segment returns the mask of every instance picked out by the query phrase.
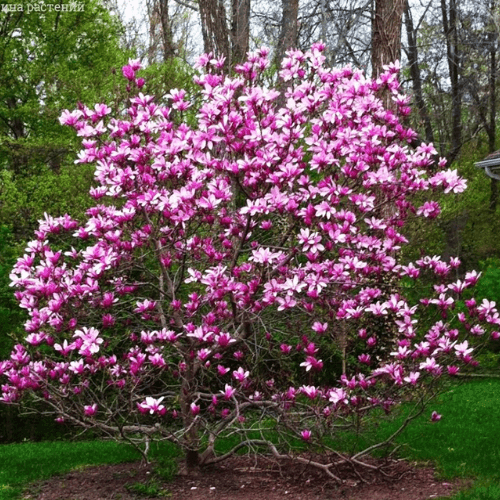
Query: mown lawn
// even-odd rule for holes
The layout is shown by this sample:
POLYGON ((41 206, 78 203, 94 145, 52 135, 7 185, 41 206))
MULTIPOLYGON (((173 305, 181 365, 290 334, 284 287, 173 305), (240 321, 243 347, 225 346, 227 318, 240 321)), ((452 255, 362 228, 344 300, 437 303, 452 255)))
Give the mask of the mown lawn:
MULTIPOLYGON (((453 387, 446 392, 416 421, 411 424, 398 438, 398 442, 402 444, 401 455, 409 459, 436 464, 441 477, 448 479, 459 477, 472 477, 476 480, 470 490, 462 492, 455 496, 453 500, 500 500, 500 379, 482 379, 467 382, 453 387), (439 422, 430 422, 430 414, 434 410, 443 415, 439 422)), ((380 431, 388 435, 393 427, 382 425, 380 431)))
MULTIPOLYGON (((140 460, 140 454, 131 446, 124 444, 119 444, 109 441, 75 442, 56 441, 52 442, 27 443, 0 445, 0 500, 10 500, 18 498, 24 486, 33 481, 49 478, 54 475, 67 472, 74 469, 90 465, 113 464, 140 460)), ((163 447, 162 453, 173 457, 177 454, 173 447, 168 448, 163 447)))
POLYGON ((411 448, 411 457, 419 460, 434 460, 445 477, 477 477, 476 481, 471 490, 457 495, 455 500, 500 500, 500 379, 491 380, 472 381, 452 389, 441 397, 435 408, 444 416, 438 424, 419 425, 408 429, 402 438, 411 448))
MULTIPOLYGON (((454 496, 455 500, 500 500, 500 380, 485 379, 455 386, 442 395, 427 412, 405 430, 398 440, 402 446, 400 454, 408 459, 435 463, 442 478, 475 477, 475 482, 471 489, 454 496), (443 416, 439 422, 432 423, 429 416, 434 409, 443 416)), ((139 454, 130 446, 101 441, 83 442, 56 442, 10 444, 0 446, 0 500, 12 500, 19 497, 23 487, 30 482, 88 465, 108 464, 139 460, 139 454)), ((390 435, 394 424, 383 423, 376 432, 379 436, 390 435)), ((164 455, 176 456, 177 450, 167 447, 159 452, 164 455)))

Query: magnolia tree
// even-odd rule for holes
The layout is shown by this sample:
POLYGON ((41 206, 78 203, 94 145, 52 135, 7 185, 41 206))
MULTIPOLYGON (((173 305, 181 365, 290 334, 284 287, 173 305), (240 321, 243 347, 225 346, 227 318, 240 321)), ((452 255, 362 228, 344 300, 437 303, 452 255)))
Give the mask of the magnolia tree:
MULTIPOLYGON (((460 261, 426 257, 409 264, 400 256, 407 241, 400 231, 409 217, 435 218, 441 209, 427 194, 461 192, 466 184, 456 173, 435 164, 433 145, 409 146, 417 135, 400 122, 409 112, 407 97, 400 95, 396 66, 391 66, 374 82, 352 68, 325 69, 321 43, 305 53, 290 50, 280 73, 285 96, 262 83, 262 76, 269 63, 265 49, 251 54, 232 77, 222 74, 223 61, 201 57, 197 111, 183 90, 170 91, 167 107, 142 94, 137 61, 123 68, 131 95, 129 109, 113 111, 105 104, 63 113, 61 123, 74 127, 85 146, 76 163, 95 163, 96 186, 90 191, 96 202, 85 221, 46 216, 11 275, 16 297, 28 314, 25 339, 0 366, 3 402, 15 403, 27 392, 46 403, 60 420, 136 443, 157 439, 175 441, 185 452, 187 468, 217 462, 242 447, 266 447, 277 457, 286 457, 298 439, 315 447, 341 428, 358 425, 372 410, 389 412, 400 400, 414 400, 423 405, 433 396, 436 381, 475 364, 473 347, 499 334, 495 329, 500 321, 493 302, 468 300, 455 307, 463 291, 476 283, 478 276, 469 272, 462 281, 447 280, 460 261), (238 436, 236 448, 222 455, 215 453, 216 441, 232 434, 238 436), (419 281, 429 291, 413 304, 404 290, 412 292, 419 281), (390 92, 394 109, 386 111, 377 96, 390 92)), ((295 455, 336 478, 336 464, 348 460, 361 466, 366 449, 349 458, 333 451, 323 463, 295 455)))

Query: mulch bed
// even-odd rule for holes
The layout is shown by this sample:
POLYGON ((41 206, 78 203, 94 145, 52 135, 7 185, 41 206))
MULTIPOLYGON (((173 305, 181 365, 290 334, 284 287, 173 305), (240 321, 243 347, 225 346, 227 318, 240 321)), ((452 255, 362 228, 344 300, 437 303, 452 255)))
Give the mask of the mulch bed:
MULTIPOLYGON (((384 462, 389 468, 392 478, 388 479, 379 474, 363 472, 363 477, 369 482, 364 482, 350 470, 341 471, 345 483, 339 484, 328 478, 319 470, 291 462, 279 464, 273 460, 260 457, 236 456, 218 465, 205 468, 194 476, 177 476, 172 482, 164 483, 154 475, 152 467, 136 463, 90 467, 32 485, 23 498, 37 500, 134 500, 141 497, 131 490, 131 485, 141 483, 152 486, 159 498, 167 498, 171 500, 283 500, 287 498, 298 500, 425 500, 449 496, 467 484, 462 481, 448 482, 436 479, 434 469, 400 461, 384 462)), ((379 461, 373 461, 373 465, 384 465, 379 461)))

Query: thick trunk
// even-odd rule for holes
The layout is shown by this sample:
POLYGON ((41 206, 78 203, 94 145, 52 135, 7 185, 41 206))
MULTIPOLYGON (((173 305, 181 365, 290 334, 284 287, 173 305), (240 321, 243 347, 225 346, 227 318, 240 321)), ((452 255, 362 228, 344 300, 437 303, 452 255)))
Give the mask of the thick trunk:
POLYGON ((490 181, 490 189, 489 210, 493 213, 495 213, 498 202, 498 180, 491 178, 490 181))
POLYGON ((204 45, 204 52, 211 53, 215 58, 226 57, 226 69, 231 63, 230 58, 229 31, 227 25, 226 13, 223 0, 199 0, 199 7, 204 45))
POLYGON ((232 0, 232 24, 231 31, 232 65, 244 62, 246 58, 246 55, 249 50, 250 4, 250 0, 232 0))
POLYGON ((377 78, 383 71, 383 66, 400 59, 401 51, 401 28, 403 12, 405 4, 405 0, 375 0, 375 6, 372 18, 372 77, 377 78))
POLYGON ((163 54, 163 58, 165 62, 171 59, 175 56, 175 47, 173 41, 173 37, 171 24, 169 16, 168 5, 168 0, 159 0, 159 8, 160 18, 162 29, 163 54))
POLYGON ((196 374, 196 367, 193 362, 186 370, 183 375, 180 394, 181 394, 180 402, 181 416, 183 422, 183 426, 187 431, 184 433, 182 446, 186 453, 185 460, 185 466, 187 471, 197 468, 200 462, 199 449, 200 445, 199 438, 199 434, 197 422, 195 421, 196 417, 193 413, 191 406, 195 386, 196 374))
POLYGON ((199 454, 198 450, 187 450, 185 460, 186 467, 187 471, 195 469, 199 467, 199 454))
MULTIPOLYGON (((400 59, 401 53, 401 26, 405 0, 375 0, 374 10, 372 16, 372 51, 371 55, 372 71, 372 77, 377 78, 384 71, 383 66, 396 61, 400 59)), ((388 109, 394 109, 394 105, 392 101, 389 89, 385 89, 381 97, 385 107, 388 109)))
POLYGON ((278 67, 280 67, 282 61, 285 55, 286 50, 292 48, 296 48, 297 44, 298 26, 298 10, 299 4, 298 0, 282 0, 282 19, 275 60, 278 67))

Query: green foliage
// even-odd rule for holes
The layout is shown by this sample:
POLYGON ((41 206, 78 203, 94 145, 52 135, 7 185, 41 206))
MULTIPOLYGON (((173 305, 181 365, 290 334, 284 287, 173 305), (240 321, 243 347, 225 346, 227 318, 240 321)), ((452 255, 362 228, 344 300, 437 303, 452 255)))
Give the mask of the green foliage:
POLYGON ((475 293, 476 300, 479 302, 485 299, 492 300, 499 304, 500 304, 500 258, 492 257, 481 263, 480 270, 482 274, 480 280, 476 286, 475 293))
MULTIPOLYGON (((443 218, 449 221, 461 216, 464 222, 463 227, 457 227, 459 234, 454 239, 456 243, 456 251, 463 262, 466 269, 477 268, 480 262, 498 254, 498 235, 500 231, 500 220, 489 208, 491 184, 491 180, 482 170, 475 167, 474 163, 483 159, 487 153, 486 148, 471 147, 464 149, 458 165, 459 173, 468 180, 468 188, 461 196, 457 196, 456 200, 450 199, 448 203, 443 203, 443 218)), ((453 225, 449 228, 453 231, 453 225)))
POLYGON ((151 498, 162 497, 167 497, 172 495, 168 490, 164 489, 160 483, 156 479, 152 479, 145 483, 138 482, 126 486, 127 490, 138 495, 151 498))
MULTIPOLYGON (((78 218, 89 204, 87 194, 91 179, 90 169, 73 164, 80 143, 73 131, 61 125, 58 119, 63 109, 75 109, 80 101, 90 106, 103 101, 118 103, 125 94, 121 77, 116 73, 131 55, 120 48, 121 25, 101 0, 83 0, 83 9, 62 11, 46 8, 44 12, 34 10, 30 0, 9 0, 2 5, 22 5, 23 12, 3 13, 0 17, 0 139, 0 223, 9 227, 17 241, 21 242, 30 236, 45 211, 57 216, 69 212, 78 218)), ((47 0, 45 4, 55 3, 47 0)))
MULTIPOLYGON (((58 118, 64 109, 75 109, 81 102, 91 108, 97 103, 106 102, 117 110, 122 108, 126 97, 126 82, 121 76, 121 68, 134 54, 120 48, 120 43, 123 27, 102 0, 83 0, 83 11, 56 11, 36 12, 27 8, 33 4, 28 0, 9 0, 7 4, 23 5, 24 13, 0 16, 0 30, 5 36, 0 39, 0 221, 11 229, 19 242, 29 238, 45 211, 53 216, 69 213, 78 220, 89 205, 88 191, 92 180, 92 169, 73 162, 81 143, 72 129, 60 125, 58 118)), ((160 99, 174 87, 192 89, 192 69, 178 58, 167 63, 150 65, 144 72, 148 82, 143 92, 155 95, 160 99)), ((195 105, 189 113, 195 114, 195 105)))
POLYGON ((175 58, 161 63, 155 63, 148 66, 141 71, 141 76, 145 79, 146 83, 143 89, 144 92, 157 97, 161 102, 163 97, 171 90, 175 88, 181 89, 185 89, 188 95, 194 95, 200 88, 194 84, 193 79, 195 72, 186 62, 178 58, 175 58))
POLYGON ((154 473, 160 478, 165 481, 169 482, 173 480, 176 475, 178 471, 178 465, 176 460, 171 457, 159 457, 154 468, 154 473))
MULTIPOLYGON (((436 192, 428 195, 439 202, 442 210, 434 225, 418 217, 406 226, 404 232, 410 243, 405 253, 409 260, 414 260, 423 255, 441 255, 447 258, 453 256, 459 257, 463 264, 459 272, 479 268, 481 262, 498 255, 499 248, 498 235, 500 231, 500 218, 490 210, 491 179, 487 176, 483 170, 475 167, 475 163, 485 158, 488 153, 486 145, 479 139, 462 147, 460 158, 451 167, 457 169, 459 174, 467 180, 468 187, 466 191, 458 195, 447 195, 436 200, 436 192)), ((422 197, 421 204, 428 200, 422 197)))
POLYGON ((25 240, 32 237, 33 230, 37 227, 39 220, 44 218, 44 213, 48 213, 53 216, 60 216, 70 212, 75 219, 83 218, 85 210, 91 206, 92 200, 88 193, 93 177, 92 171, 88 165, 64 165, 58 173, 46 168, 27 177, 18 177, 5 170, 0 172, 0 220, 7 224, 15 235, 17 240, 25 240))
POLYGON ((10 283, 9 275, 14 264, 18 251, 14 243, 10 230, 5 226, 0 225, 0 355, 3 359, 7 358, 13 345, 13 341, 14 333, 21 328, 21 324, 24 319, 22 311, 17 305, 12 290, 9 285, 10 283))
POLYGON ((86 0, 82 11, 57 11, 48 9, 44 12, 29 11, 32 2, 25 0, 10 0, 3 4, 23 5, 23 12, 4 15, 0 18, 0 29, 4 35, 0 41, 0 148, 1 166, 25 175, 47 164, 57 171, 68 153, 73 154, 74 139, 71 131, 63 129, 57 120, 63 108, 75 108, 78 101, 96 102, 116 94, 110 67, 120 67, 128 57, 119 47, 119 39, 122 27, 100 0, 86 0))

